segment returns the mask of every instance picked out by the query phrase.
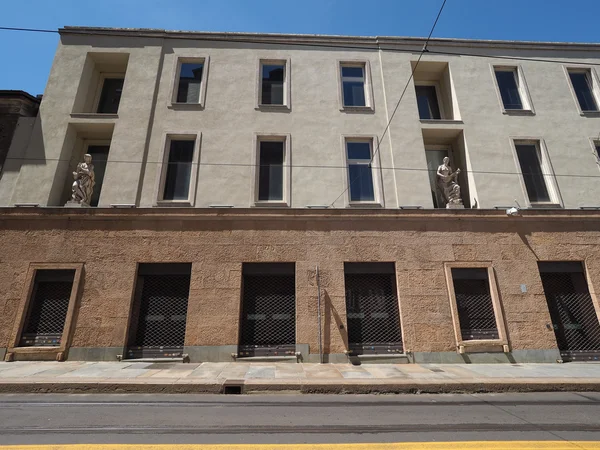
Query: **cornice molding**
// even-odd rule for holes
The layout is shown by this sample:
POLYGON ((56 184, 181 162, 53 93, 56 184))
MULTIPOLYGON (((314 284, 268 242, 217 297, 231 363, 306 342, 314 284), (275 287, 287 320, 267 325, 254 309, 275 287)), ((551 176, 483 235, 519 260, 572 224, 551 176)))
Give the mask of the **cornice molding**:
MULTIPOLYGON (((68 26, 60 29, 59 34, 65 35, 117 36, 135 38, 180 39, 188 39, 239 43, 284 44, 323 45, 342 46, 346 45, 363 47, 368 50, 405 49, 419 52, 427 39, 420 37, 364 36, 351 36, 306 34, 243 33, 233 32, 174 31, 159 29, 129 28, 80 27, 68 26)), ((596 52, 600 51, 600 43, 543 42, 441 38, 431 38, 428 46, 471 48, 488 48, 530 50, 552 50, 596 52)))

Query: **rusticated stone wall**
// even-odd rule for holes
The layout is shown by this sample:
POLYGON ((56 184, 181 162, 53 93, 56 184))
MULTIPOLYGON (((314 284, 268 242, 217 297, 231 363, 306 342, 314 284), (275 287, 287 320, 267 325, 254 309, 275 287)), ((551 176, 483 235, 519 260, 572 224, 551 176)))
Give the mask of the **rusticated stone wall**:
POLYGON ((600 214, 592 211, 524 211, 523 217, 507 217, 503 211, 475 210, 451 211, 261 210, 253 209, 217 210, 153 209, 42 209, 2 208, 0 218, 0 348, 8 346, 29 263, 84 263, 84 277, 71 347, 124 347, 138 262, 192 262, 192 271, 185 346, 221 346, 237 344, 242 262, 296 262, 297 342, 310 345, 311 353, 318 352, 316 265, 320 270, 324 309, 324 352, 338 354, 346 349, 346 324, 343 262, 348 261, 383 261, 395 263, 405 349, 414 352, 452 352, 456 350, 449 298, 444 271, 444 262, 461 261, 492 262, 507 325, 509 343, 513 350, 545 350, 557 348, 553 331, 545 325, 551 323, 536 261, 584 261, 594 299, 595 286, 600 282, 600 214), (527 285, 527 292, 522 294, 520 285, 527 285))

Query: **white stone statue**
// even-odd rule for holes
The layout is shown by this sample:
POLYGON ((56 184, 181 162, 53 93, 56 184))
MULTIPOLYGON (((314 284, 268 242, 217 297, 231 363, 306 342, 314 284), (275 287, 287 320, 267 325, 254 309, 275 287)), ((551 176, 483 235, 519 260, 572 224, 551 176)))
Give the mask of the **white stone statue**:
POLYGON ((89 206, 91 201, 93 190, 95 183, 94 165, 91 162, 93 157, 89 154, 84 154, 84 161, 78 164, 75 172, 73 172, 74 181, 72 185, 72 197, 70 203, 76 203, 82 206, 89 206))
POLYGON ((460 188, 459 184, 457 182, 457 178, 460 173, 460 169, 458 169, 453 173, 449 163, 449 158, 445 157, 443 160, 443 164, 438 167, 437 172, 437 187, 440 191, 446 203, 446 208, 460 208, 464 207, 462 202, 460 188))

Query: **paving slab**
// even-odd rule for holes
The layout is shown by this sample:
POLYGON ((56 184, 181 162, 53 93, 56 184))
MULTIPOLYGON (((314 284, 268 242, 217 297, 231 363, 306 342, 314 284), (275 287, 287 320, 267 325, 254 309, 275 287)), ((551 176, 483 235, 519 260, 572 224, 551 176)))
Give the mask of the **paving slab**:
POLYGON ((521 364, 517 365, 487 364, 431 364, 417 365, 395 364, 367 364, 356 366, 351 364, 267 363, 232 362, 187 364, 183 363, 171 363, 167 364, 119 362, 0 362, 0 392, 171 392, 175 393, 196 392, 221 393, 223 382, 234 380, 244 386, 244 392, 261 391, 291 391, 332 393, 413 392, 485 392, 552 391, 579 390, 589 392, 600 392, 600 364, 521 364))

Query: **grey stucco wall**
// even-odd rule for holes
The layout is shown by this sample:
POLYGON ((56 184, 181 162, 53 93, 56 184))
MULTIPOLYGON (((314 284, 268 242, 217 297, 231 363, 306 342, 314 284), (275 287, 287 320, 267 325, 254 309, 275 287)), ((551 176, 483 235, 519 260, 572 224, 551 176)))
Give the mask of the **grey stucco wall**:
MULTIPOLYGON (((262 134, 285 134, 291 136, 291 207, 331 204, 346 188, 347 183, 342 136, 381 136, 411 73, 411 63, 418 59, 419 44, 398 45, 397 51, 348 49, 276 44, 223 42, 144 36, 132 32, 130 36, 62 35, 34 132, 27 144, 23 161, 10 161, 0 182, 0 205, 28 202, 50 205, 62 205, 75 149, 82 141, 112 137, 108 165, 100 198, 100 206, 127 202, 144 208, 156 205, 166 134, 197 134, 201 140, 194 207, 222 204, 244 207, 253 205, 255 137, 262 134), (72 114, 88 52, 129 54, 129 59, 118 117, 72 114), (259 59, 289 59, 291 79, 291 107, 289 111, 264 111, 256 108, 259 59), (339 61, 369 61, 374 105, 374 112, 343 112, 339 104, 339 61), (203 107, 171 107, 177 58, 209 57, 206 97, 203 107)), ((462 184, 468 180, 469 200, 482 208, 511 205, 515 199, 525 207, 528 203, 510 139, 540 138, 547 151, 561 203, 568 208, 597 204, 600 191, 599 174, 590 142, 600 134, 600 117, 581 117, 562 64, 425 53, 421 61, 448 63, 453 89, 453 104, 460 113, 460 120, 424 124, 419 118, 412 81, 380 146, 374 170, 384 208, 412 205, 433 207, 426 168, 424 133, 452 143, 454 152, 462 152, 470 173, 463 173, 462 184), (520 65, 535 109, 535 115, 503 115, 491 67, 495 65, 520 65)), ((600 64, 596 47, 474 43, 475 50, 452 42, 440 41, 429 45, 435 51, 474 52, 488 55, 561 59, 579 63, 600 64)), ((334 207, 347 207, 347 193, 335 202, 334 207)), ((18 141, 9 152, 17 155, 18 141)))

